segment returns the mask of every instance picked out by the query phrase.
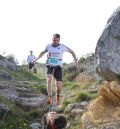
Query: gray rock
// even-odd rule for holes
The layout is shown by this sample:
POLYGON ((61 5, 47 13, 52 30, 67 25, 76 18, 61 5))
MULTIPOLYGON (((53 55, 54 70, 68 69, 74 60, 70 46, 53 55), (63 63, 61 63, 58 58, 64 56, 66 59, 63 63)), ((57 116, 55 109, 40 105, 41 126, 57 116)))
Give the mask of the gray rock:
POLYGON ((2 103, 0 103, 0 119, 3 121, 6 117, 8 114, 8 112, 12 111, 11 110, 8 106, 2 103))
POLYGON ((0 96, 2 96, 9 100, 13 101, 18 98, 18 93, 16 91, 14 86, 12 85, 4 84, 0 84, 0 96))
POLYGON ((82 110, 83 111, 87 110, 88 104, 88 102, 84 101, 80 103, 68 104, 68 105, 65 109, 66 114, 67 113, 71 113, 73 109, 77 109, 75 110, 80 109, 81 109, 80 112, 82 110))
POLYGON ((86 112, 87 111, 88 103, 89 102, 84 101, 80 103, 68 104, 68 105, 65 109, 65 113, 67 113, 68 117, 72 120, 79 121, 77 120, 81 119, 82 114, 86 112))
POLYGON ((29 126, 33 129, 41 129, 42 127, 43 126, 39 123, 33 123, 29 126))
POLYGON ((36 109, 46 110, 48 109, 47 102, 47 96, 42 94, 38 95, 33 94, 31 90, 23 87, 22 88, 18 88, 17 86, 17 89, 14 85, 4 84, 0 84, 0 96, 2 96, 7 99, 13 102, 24 109, 27 110, 35 108, 36 109), (20 92, 24 93, 20 95, 20 92))
POLYGON ((120 7, 117 8, 117 9, 108 20, 108 21, 102 34, 97 43, 96 49, 95 52, 96 71, 98 74, 106 80, 115 80, 118 74, 119 76, 120 72, 120 41, 120 7))
POLYGON ((68 104, 68 105, 65 109, 66 114, 67 113, 70 113, 73 108, 74 110, 75 104, 68 104))
POLYGON ((3 110, 10 110, 7 105, 6 105, 2 103, 0 103, 0 111, 3 110))
POLYGON ((0 71, 0 78, 2 79, 11 80, 12 78, 9 73, 4 71, 0 71))
POLYGON ((7 68, 15 71, 20 69, 18 67, 15 63, 10 62, 9 60, 4 57, 0 55, 0 68, 7 68))
POLYGON ((20 106, 24 109, 27 110, 37 108, 41 109, 41 110, 49 108, 47 106, 47 96, 42 94, 39 95, 34 97, 20 97, 15 100, 16 104, 20 106))

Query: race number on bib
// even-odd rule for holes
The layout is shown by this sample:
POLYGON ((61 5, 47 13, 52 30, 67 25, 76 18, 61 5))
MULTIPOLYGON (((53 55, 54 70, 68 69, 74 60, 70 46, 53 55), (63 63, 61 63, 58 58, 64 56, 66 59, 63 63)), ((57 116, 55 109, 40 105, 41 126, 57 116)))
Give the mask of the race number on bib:
POLYGON ((59 65, 59 60, 55 58, 50 58, 49 61, 50 64, 55 65, 59 65))

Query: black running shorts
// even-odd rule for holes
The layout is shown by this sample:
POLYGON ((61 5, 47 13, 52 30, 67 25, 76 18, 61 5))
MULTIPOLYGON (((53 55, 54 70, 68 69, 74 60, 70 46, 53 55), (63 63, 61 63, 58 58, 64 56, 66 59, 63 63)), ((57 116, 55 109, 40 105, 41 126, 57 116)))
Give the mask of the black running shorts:
POLYGON ((47 74, 53 74, 54 78, 58 81, 62 81, 62 68, 59 66, 54 66, 56 67, 52 66, 49 66, 48 64, 47 69, 47 74))
POLYGON ((29 69, 32 69, 34 67, 34 63, 29 63, 29 69))

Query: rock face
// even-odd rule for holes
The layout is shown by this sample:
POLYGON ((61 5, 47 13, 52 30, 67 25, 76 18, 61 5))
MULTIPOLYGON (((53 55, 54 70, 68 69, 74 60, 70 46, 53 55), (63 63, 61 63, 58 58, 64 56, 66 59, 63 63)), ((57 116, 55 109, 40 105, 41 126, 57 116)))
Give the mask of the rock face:
POLYGON ((12 78, 8 72, 0 70, 0 78, 2 79, 11 80, 12 78))
POLYGON ((76 76, 75 81, 76 81, 83 84, 84 82, 84 84, 88 84, 94 81, 95 81, 96 78, 95 77, 94 62, 94 54, 89 55, 86 59, 82 58, 81 58, 79 62, 80 63, 80 67, 81 67, 79 71, 81 72, 76 76))
POLYGON ((111 129, 120 128, 120 120, 118 116, 119 116, 120 108, 120 82, 117 81, 118 77, 120 77, 120 31, 120 6, 112 15, 108 20, 108 21, 102 34, 99 40, 98 41, 95 52, 95 56, 96 72, 102 77, 106 80, 103 84, 99 86, 99 95, 95 100, 91 101, 87 112, 82 115, 84 116, 81 117, 83 128, 86 129, 90 128, 91 129, 103 129, 103 128, 107 129, 111 129))
MULTIPOLYGON (((98 123, 104 123, 112 121, 113 119, 117 119, 118 116, 120 111, 120 85, 117 81, 113 81, 111 82, 106 82, 100 86, 99 93, 99 95, 95 100, 91 101, 90 105, 87 112, 84 114, 83 115, 81 119, 82 119, 82 122, 83 126, 85 129, 89 127, 90 126, 94 127, 96 123, 96 125, 101 125, 98 123)), ((99 127, 98 129, 100 129, 99 127)))
POLYGON ((33 97, 20 97, 16 99, 16 104, 20 106, 21 107, 26 110, 38 108, 42 108, 40 109, 42 110, 46 109, 47 105, 47 96, 46 96, 42 94, 41 95, 37 95, 33 97))
POLYGON ((18 70, 18 66, 14 63, 11 62, 4 57, 0 55, 0 68, 8 68, 6 69, 16 70, 14 71, 18 70))
POLYGON ((0 96, 1 96, 7 99, 13 101, 11 102, 15 102, 15 104, 26 110, 35 109, 39 109, 37 108, 44 110, 42 109, 46 110, 48 108, 47 103, 47 96, 43 94, 37 95, 32 93, 32 90, 26 88, 18 87, 20 88, 13 86, 15 85, 5 84, 0 84, 0 96))
POLYGON ((83 114, 84 113, 87 111, 89 103, 86 101, 84 101, 80 103, 67 104, 69 105, 66 107, 64 111, 67 116, 67 119, 69 119, 69 121, 67 125, 67 129, 69 129, 72 123, 70 122, 74 121, 78 121, 82 118, 81 117, 83 114))
POLYGON ((95 52, 96 66, 96 72, 102 77, 107 80, 111 81, 116 79, 116 76, 120 74, 120 43, 120 7, 117 8, 117 9, 108 20, 108 21, 102 34, 99 40, 98 41, 95 52))

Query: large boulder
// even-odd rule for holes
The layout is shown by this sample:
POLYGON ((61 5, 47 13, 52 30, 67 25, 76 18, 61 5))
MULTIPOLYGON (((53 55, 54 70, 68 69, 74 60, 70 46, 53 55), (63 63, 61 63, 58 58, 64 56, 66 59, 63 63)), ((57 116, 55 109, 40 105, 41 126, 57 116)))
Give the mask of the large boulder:
MULTIPOLYGON (((120 83, 119 83, 116 81, 108 82, 106 81, 105 83, 101 85, 99 91, 99 95, 95 100, 91 101, 87 112, 83 114, 82 118, 81 118, 83 126, 85 129, 89 127, 91 125, 92 127, 96 125, 100 125, 100 123, 106 123, 107 121, 109 122, 118 118, 120 111, 120 83)), ((100 129, 99 127, 98 129, 100 129)), ((101 129, 103 129, 102 127, 101 129)))
POLYGON ((116 79, 116 78, 120 73, 120 42, 120 8, 119 6, 116 10, 108 20, 108 21, 102 34, 98 41, 95 52, 96 66, 96 72, 102 77, 107 80, 111 81, 116 79))

